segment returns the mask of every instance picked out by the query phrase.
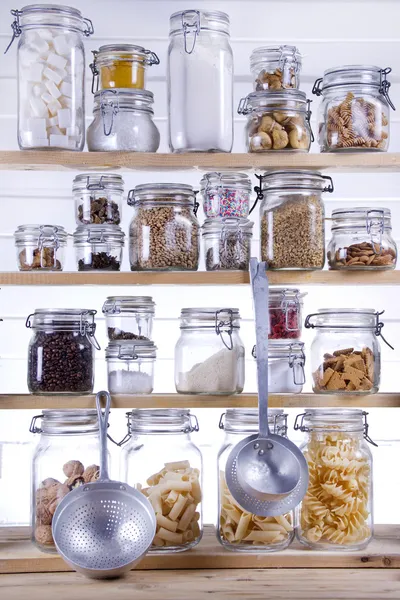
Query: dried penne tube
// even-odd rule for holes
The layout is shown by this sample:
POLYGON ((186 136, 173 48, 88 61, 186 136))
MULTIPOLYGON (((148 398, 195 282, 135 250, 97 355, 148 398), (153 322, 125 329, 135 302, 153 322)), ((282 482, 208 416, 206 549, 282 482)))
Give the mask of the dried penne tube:
POLYGON ((156 515, 156 519, 157 525, 166 529, 173 532, 176 532, 178 524, 176 521, 173 521, 166 517, 161 514, 157 513, 156 515))
POLYGON ((171 491, 184 492, 184 491, 188 492, 192 492, 192 484, 191 482, 167 480, 165 482, 160 484, 154 487, 160 492, 160 495, 165 492, 171 491))
POLYGON ((249 513, 243 512, 240 518, 235 534, 235 540, 240 540, 244 538, 245 536, 251 520, 251 514, 249 513))
POLYGON ((193 518, 195 521, 199 521, 200 519, 200 514, 197 510, 194 514, 193 518))
POLYGON ((197 521, 192 521, 190 524, 190 529, 193 533, 194 535, 194 539, 196 539, 200 537, 201 533, 199 525, 197 521))
POLYGON ((176 502, 172 508, 169 514, 169 518, 172 520, 176 520, 179 518, 185 507, 187 502, 185 497, 181 495, 180 494, 176 502))
POLYGON ((277 523, 259 523, 258 525, 262 531, 274 531, 274 532, 286 534, 287 533, 286 529, 277 523))
POLYGON ((293 527, 289 520, 285 515, 280 515, 282 516, 276 516, 275 518, 277 522, 278 523, 284 528, 286 532, 290 532, 293 531, 293 527))
POLYGON ((190 465, 189 461, 185 460, 181 461, 179 461, 167 463, 165 463, 165 469, 168 471, 176 471, 182 469, 189 469, 190 465))
POLYGON ((168 471, 165 475, 164 480, 167 481, 171 480, 176 481, 180 481, 184 480, 185 475, 176 472, 168 471))
POLYGON ((146 480, 148 486, 152 486, 157 485, 162 477, 161 471, 157 473, 152 475, 146 480))
POLYGON ((158 530, 157 534, 157 538, 158 537, 162 540, 169 542, 171 542, 176 545, 179 545, 183 543, 183 534, 181 533, 175 533, 168 530, 162 527, 158 530))
POLYGON ((152 543, 154 546, 161 547, 165 545, 164 542, 164 540, 160 539, 157 535, 153 538, 153 542, 152 543))
POLYGON ((250 531, 244 539, 244 541, 255 541, 260 542, 273 543, 279 535, 279 532, 267 531, 256 531, 252 530, 254 531, 250 531))
POLYGON ((194 532, 190 529, 183 532, 183 543, 188 543, 194 540, 195 539, 194 532))
POLYGON ((168 505, 172 507, 174 505, 178 498, 179 494, 175 490, 171 490, 173 491, 170 491, 166 498, 165 503, 168 505))
POLYGON ((161 494, 158 492, 152 492, 149 496, 149 500, 156 514, 158 513, 162 513, 161 494))
POLYGON ((189 480, 192 486, 192 488, 191 492, 195 502, 197 504, 201 502, 202 496, 201 489, 198 477, 197 475, 191 475, 189 480))
POLYGON ((222 532, 223 538, 227 540, 228 542, 233 543, 235 540, 235 535, 233 530, 231 526, 230 527, 229 525, 224 527, 222 532))
POLYGON ((232 521, 237 524, 239 523, 241 517, 241 513, 233 506, 229 504, 224 504, 223 506, 222 504, 222 509, 225 513, 225 514, 229 516, 232 521))
POLYGON ((195 504, 189 504, 185 509, 178 523, 177 530, 180 531, 185 531, 187 530, 192 519, 194 515, 196 509, 195 504))

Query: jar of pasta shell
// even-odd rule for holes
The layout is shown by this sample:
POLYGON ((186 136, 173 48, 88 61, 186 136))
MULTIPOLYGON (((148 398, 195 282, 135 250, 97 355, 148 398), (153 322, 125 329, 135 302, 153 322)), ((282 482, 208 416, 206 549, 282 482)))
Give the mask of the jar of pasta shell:
POLYGON ((322 78, 317 79, 312 90, 315 95, 323 97, 320 104, 318 121, 319 141, 321 152, 346 151, 387 151, 389 144, 389 138, 390 108, 395 109, 388 92, 391 85, 386 76, 391 72, 391 68, 383 68, 367 65, 351 65, 328 69, 322 78))
POLYGON ((311 409, 296 418, 295 429, 305 432, 307 436, 302 448, 309 467, 309 486, 306 494, 298 509, 296 535, 301 543, 313 549, 347 551, 361 550, 367 546, 373 535, 373 503, 372 454, 366 442, 374 444, 368 434, 367 413, 357 409, 311 409))
MULTIPOLYGON (((218 472, 219 476, 218 499, 217 539, 227 549, 240 552, 270 552, 282 550, 292 542, 294 535, 294 515, 292 511, 284 515, 273 517, 262 517, 250 514, 238 505, 230 493, 225 480, 225 466, 229 455, 233 447, 247 436, 258 433, 258 409, 228 409, 221 417, 219 426, 225 433, 223 444, 218 454, 218 472)), ((272 432, 279 435, 286 436, 287 430, 287 416, 282 409, 269 409, 269 425, 272 432)))
POLYGON ((150 552, 163 553, 173 553, 188 550, 199 543, 203 534, 202 515, 202 454, 191 438, 191 434, 199 430, 197 418, 186 409, 135 409, 127 413, 127 434, 119 445, 124 445, 121 455, 121 479, 140 491, 150 500, 156 514, 157 524, 156 532, 150 552))

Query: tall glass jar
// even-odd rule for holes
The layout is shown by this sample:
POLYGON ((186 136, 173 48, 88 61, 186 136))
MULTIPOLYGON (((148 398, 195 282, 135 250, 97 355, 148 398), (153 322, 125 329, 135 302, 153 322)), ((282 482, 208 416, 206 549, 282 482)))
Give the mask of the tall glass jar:
POLYGON ((295 46, 285 45, 273 46, 261 47, 254 50, 250 57, 250 66, 254 82, 254 87, 255 91, 290 89, 298 89, 300 81, 300 74, 302 63, 302 58, 300 52, 295 46))
POLYGON ((52 534, 52 524, 53 516, 58 505, 65 496, 77 486, 96 481, 99 476, 99 430, 97 414, 96 410, 81 410, 44 410, 42 414, 34 417, 30 427, 30 433, 41 434, 32 459, 32 476, 31 480, 32 488, 32 508, 31 512, 32 526, 32 541, 41 550, 47 552, 56 552, 52 534), (37 419, 41 419, 40 426, 37 426, 37 419))
POLYGON ((244 218, 212 218, 206 220, 202 227, 202 234, 204 248, 206 271, 224 270, 248 270, 251 253, 252 230, 254 222, 244 218))
POLYGON ((303 298, 306 294, 300 293, 300 289, 278 288, 270 288, 269 296, 270 333, 269 334, 269 340, 288 339, 296 339, 301 337, 302 327, 302 320, 303 298))
POLYGON ((73 235, 76 255, 76 259, 78 271, 92 271, 96 270, 109 271, 120 271, 122 260, 122 256, 125 234, 119 226, 106 224, 101 225, 97 224, 91 224, 89 225, 79 225, 73 235))
MULTIPOLYGON (((297 341, 291 342, 287 340, 271 340, 268 347, 268 390, 270 394, 296 394, 301 393, 306 380, 305 373, 305 363, 306 359, 304 351, 304 343, 297 341)), ((254 346, 252 352, 253 357, 256 358, 256 346, 254 346)))
POLYGON ((313 88, 313 94, 323 97, 319 109, 319 141, 321 152, 340 151, 366 151, 370 150, 387 151, 389 143, 390 108, 395 109, 388 93, 391 84, 387 80, 387 75, 391 72, 391 68, 383 69, 375 66, 365 65, 352 65, 333 68, 324 72, 323 78, 317 79, 313 88))
POLYGON ((19 225, 14 234, 15 244, 17 251, 17 263, 20 271, 42 270, 49 271, 63 271, 65 251, 68 235, 63 227, 54 225, 19 225))
POLYGON ((85 139, 84 73, 85 67, 85 56, 83 38, 91 35, 94 31, 91 21, 83 17, 80 11, 71 7, 54 5, 35 4, 10 12, 16 18, 12 24, 13 36, 11 43, 15 38, 20 37, 18 48, 18 141, 20 149, 44 149, 83 150, 85 139))
POLYGON ((122 198, 124 190, 124 182, 121 176, 116 174, 90 173, 92 174, 79 174, 74 178, 72 187, 75 203, 75 217, 77 225, 99 224, 98 225, 106 224, 119 225, 121 221, 122 198))
POLYGON ((187 394, 204 394, 221 395, 241 393, 243 391, 245 375, 245 350, 244 345, 239 335, 240 323, 240 315, 238 309, 232 308, 182 308, 180 322, 181 335, 175 347, 175 383, 177 392, 187 394))
POLYGON ((100 349, 95 336, 96 326, 94 322, 95 310, 79 309, 36 309, 34 314, 27 316, 26 327, 33 329, 33 333, 28 350, 28 390, 34 394, 58 394, 79 395, 92 393, 94 381, 94 348, 100 349))
POLYGON ((332 223, 331 228, 332 236, 328 247, 327 256, 330 269, 339 270, 365 270, 380 270, 395 269, 397 256, 397 247, 392 235, 391 210, 386 208, 356 208, 348 209, 340 208, 332 211, 332 223))
POLYGON ((160 62, 158 57, 155 53, 140 46, 128 44, 112 44, 101 46, 98 50, 92 51, 95 60, 89 65, 93 75, 92 86, 92 93, 98 90, 100 84, 100 90, 120 88, 124 88, 145 89, 145 78, 147 67, 160 62))
POLYGON ((105 315, 108 339, 111 341, 122 340, 139 340, 150 341, 152 335, 153 321, 155 310, 155 304, 151 296, 112 296, 107 298, 102 308, 103 315, 105 315))
MULTIPOLYGON (((258 433, 258 411, 254 409, 228 409, 221 417, 219 426, 225 433, 223 444, 219 451, 217 460, 219 477, 217 537, 220 543, 228 550, 243 552, 270 552, 282 550, 289 546, 294 536, 294 517, 293 512, 274 517, 262 517, 247 513, 234 499, 230 493, 225 480, 225 468, 228 457, 233 447, 247 436, 258 433)), ((269 427, 274 434, 286 436, 287 432, 287 416, 282 409, 269 409, 269 427)))
POLYGON ((298 510, 298 524, 296 535, 301 543, 315 550, 333 550, 348 551, 361 550, 367 546, 373 535, 373 497, 372 474, 372 455, 366 441, 373 443, 368 434, 367 413, 357 409, 311 409, 296 418, 295 428, 307 433, 307 439, 301 447, 309 465, 309 488, 298 510))
POLYGON ((244 173, 235 173, 228 171, 224 172, 214 172, 206 173, 202 178, 200 182, 201 193, 203 200, 203 210, 206 218, 247 218, 249 214, 249 207, 251 191, 251 179, 244 173))
POLYGON ((112 395, 119 394, 131 395, 138 394, 151 394, 154 386, 154 367, 156 356, 156 348, 153 342, 142 340, 118 340, 110 342, 106 349, 106 357, 108 376, 108 390, 112 395))
POLYGON ((192 441, 191 434, 198 430, 197 418, 186 409, 135 409, 127 413, 128 425, 128 433, 120 445, 128 441, 121 452, 121 479, 139 490, 148 497, 156 513, 157 525, 156 534, 149 552, 164 553, 173 553, 187 550, 198 544, 203 534, 202 517, 202 456, 200 451, 192 441))
POLYGON ((233 143, 233 55, 229 40, 229 18, 227 14, 217 11, 186 10, 172 14, 170 21, 170 43, 168 53, 168 78, 169 144, 172 152, 204 151, 209 152, 231 152, 233 143))

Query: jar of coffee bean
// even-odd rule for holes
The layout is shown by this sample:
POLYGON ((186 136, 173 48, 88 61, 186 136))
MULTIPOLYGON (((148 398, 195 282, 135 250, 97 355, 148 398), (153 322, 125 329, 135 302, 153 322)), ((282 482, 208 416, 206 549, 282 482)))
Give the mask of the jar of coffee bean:
POLYGON ((127 340, 137 340, 150 341, 152 335, 153 319, 155 311, 155 304, 151 296, 109 296, 104 303, 102 310, 105 317, 108 338, 110 341, 127 340))
POLYGON ((34 313, 28 316, 26 326, 33 330, 28 352, 28 388, 31 393, 47 395, 60 394, 78 395, 92 393, 94 381, 94 349, 100 349, 95 336, 96 327, 94 320, 95 310, 81 309, 36 309, 34 313))
POLYGON ((76 176, 73 182, 73 191, 75 202, 75 216, 77 225, 83 224, 87 225, 92 224, 96 224, 100 225, 105 224, 120 225, 121 221, 121 212, 122 198, 124 190, 124 181, 120 175, 112 174, 95 174, 81 174, 76 176))
POLYGON ((138 186, 129 192, 127 203, 135 209, 130 226, 130 262, 132 271, 194 271, 198 270, 199 254, 199 237, 200 227, 196 216, 198 205, 195 198, 195 192, 191 186, 182 184, 147 184, 138 186))
POLYGON ((204 247, 206 268, 207 271, 222 270, 248 270, 251 251, 252 230, 254 223, 248 219, 238 218, 214 219, 206 219, 202 229, 202 234, 204 247))
POLYGON ((115 225, 82 225, 78 226, 73 236, 74 240, 74 246, 76 250, 76 256, 78 271, 90 271, 94 270, 113 271, 119 271, 121 266, 122 258, 122 251, 124 244, 124 239, 125 235, 119 226, 115 225))

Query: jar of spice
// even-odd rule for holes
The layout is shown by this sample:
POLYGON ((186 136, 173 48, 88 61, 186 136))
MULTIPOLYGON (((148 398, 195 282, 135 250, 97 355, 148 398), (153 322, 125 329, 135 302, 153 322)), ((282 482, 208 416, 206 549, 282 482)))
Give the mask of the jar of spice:
POLYGON ((302 58, 300 52, 295 46, 285 45, 273 46, 261 47, 254 50, 250 57, 250 66, 254 81, 254 87, 255 91, 261 91, 268 90, 270 91, 293 88, 298 89, 302 62, 302 58))
POLYGON ((151 394, 154 386, 154 365, 156 357, 156 348, 153 342, 142 340, 120 340, 116 341, 111 341, 106 349, 106 357, 108 373, 108 389, 111 394, 151 394))
POLYGON ((160 134, 153 120, 154 113, 153 108, 154 97, 151 91, 119 88, 112 90, 103 90, 95 93, 94 99, 93 120, 87 131, 87 142, 89 151, 120 151, 143 152, 157 152, 160 141, 160 134))
POLYGON ((330 269, 339 270, 365 270, 380 270, 395 269, 397 256, 397 247, 392 235, 391 212, 388 208, 359 208, 345 209, 332 210, 332 224, 331 229, 332 237, 328 247, 327 257, 330 269))
POLYGON ((96 410, 44 410, 42 414, 34 417, 31 422, 30 433, 41 434, 33 455, 32 474, 32 541, 41 551, 57 553, 52 536, 52 521, 57 506, 68 493, 78 486, 96 481, 99 477, 99 430, 97 414, 96 410), (40 427, 36 424, 41 418, 40 427))
MULTIPOLYGON (((233 447, 247 436, 258 433, 258 411, 254 409, 227 409, 226 413, 221 415, 219 427, 224 430, 225 436, 217 458, 219 475, 218 498, 218 514, 217 537, 219 542, 228 550, 240 552, 262 553, 282 550, 289 546, 294 536, 294 516, 293 512, 274 517, 262 517, 247 513, 234 499, 230 493, 225 480, 225 468, 228 457, 233 447)), ((269 427, 274 434, 286 437, 287 429, 287 416, 282 409, 269 409, 269 427)))
POLYGON ((17 251, 17 263, 20 271, 42 270, 51 271, 63 271, 65 251, 68 235, 64 228, 60 226, 50 225, 19 225, 14 234, 15 244, 17 251))
POLYGON ((143 493, 150 501, 156 513, 157 525, 156 532, 150 552, 161 553, 174 553, 188 550, 199 543, 203 534, 202 515, 202 454, 192 441, 191 434, 199 430, 197 418, 186 409, 135 409, 128 413, 128 434, 120 444, 128 442, 121 452, 121 470, 123 480, 143 493))
POLYGON ((391 68, 383 69, 375 66, 365 65, 350 65, 329 69, 324 72, 323 78, 317 79, 313 88, 313 94, 323 97, 319 109, 319 141, 321 152, 338 151, 363 151, 374 150, 387 151, 389 143, 390 108, 395 109, 388 93, 391 84, 387 80, 387 75, 391 72, 391 68))
POLYGON ((241 99, 237 113, 248 116, 245 135, 248 152, 284 151, 308 152, 313 138, 310 122, 311 115, 310 102, 306 97, 305 93, 294 89, 278 91, 254 92, 241 99))
POLYGON ((245 375, 245 350, 244 345, 239 335, 240 323, 240 317, 238 309, 232 308, 182 308, 180 322, 181 335, 175 347, 175 384, 178 393, 222 395, 241 393, 243 391, 245 375))
POLYGON ((151 296, 112 296, 107 298, 102 308, 103 315, 105 315, 108 339, 111 341, 128 340, 139 340, 150 341, 152 335, 153 321, 155 310, 155 304, 151 296))
POLYGON ((75 216, 77 225, 97 224, 101 225, 106 224, 119 225, 121 221, 123 188, 124 182, 120 175, 112 174, 102 174, 93 173, 89 174, 79 174, 74 178, 72 190, 74 195, 75 203, 75 216))
POLYGON ((79 225, 73 235, 78 271, 104 270, 107 271, 119 271, 122 260, 122 251, 124 244, 124 239, 125 235, 119 226, 104 224, 102 225, 96 224, 90 225, 79 225))
POLYGON ((223 270, 248 270, 251 251, 252 230, 254 223, 248 219, 240 218, 225 218, 221 219, 213 218, 206 220, 202 227, 202 234, 204 246, 206 269, 208 271, 223 270))
POLYGON ((199 256, 199 243, 200 227, 196 217, 198 206, 193 189, 190 185, 180 184, 140 184, 128 193, 128 204, 134 208, 133 217, 130 224, 130 262, 132 271, 166 271, 171 270, 194 271, 198 270, 199 256))
POLYGON ((26 323, 26 327, 33 329, 33 335, 30 342, 28 352, 28 387, 31 394, 58 394, 79 395, 92 393, 94 381, 94 348, 100 349, 95 336, 96 326, 94 322, 95 310, 79 309, 36 309, 34 313, 28 316, 26 323))
POLYGON ((128 44, 112 44, 101 46, 98 50, 92 51, 95 60, 89 65, 93 75, 92 86, 92 93, 98 90, 100 85, 100 90, 119 88, 132 88, 145 90, 145 78, 147 67, 160 62, 158 57, 155 53, 140 46, 128 44))
POLYGON ((269 340, 284 339, 296 339, 301 337, 302 323, 303 298, 306 294, 301 294, 298 289, 278 288, 271 288, 269 292, 270 331, 269 336, 269 340))
POLYGON ((201 193, 203 200, 203 208, 206 218, 247 218, 249 214, 249 206, 251 191, 251 179, 244 173, 233 173, 228 171, 226 172, 211 172, 204 175, 200 182, 201 193))
POLYGON ((298 526, 296 534, 300 542, 310 548, 317 550, 355 551, 365 548, 373 536, 373 505, 372 454, 366 442, 373 443, 368 434, 367 413, 357 409, 341 409, 311 409, 296 418, 295 428, 307 433, 307 438, 302 448, 309 467, 309 485, 308 490, 298 510, 298 526))
MULTIPOLYGON (((297 341, 291 342, 283 340, 273 340, 269 343, 268 354, 268 391, 272 394, 294 394, 301 393, 306 380, 305 375, 305 362, 304 343, 297 341)), ((256 346, 253 346, 252 356, 256 359, 256 346)))

